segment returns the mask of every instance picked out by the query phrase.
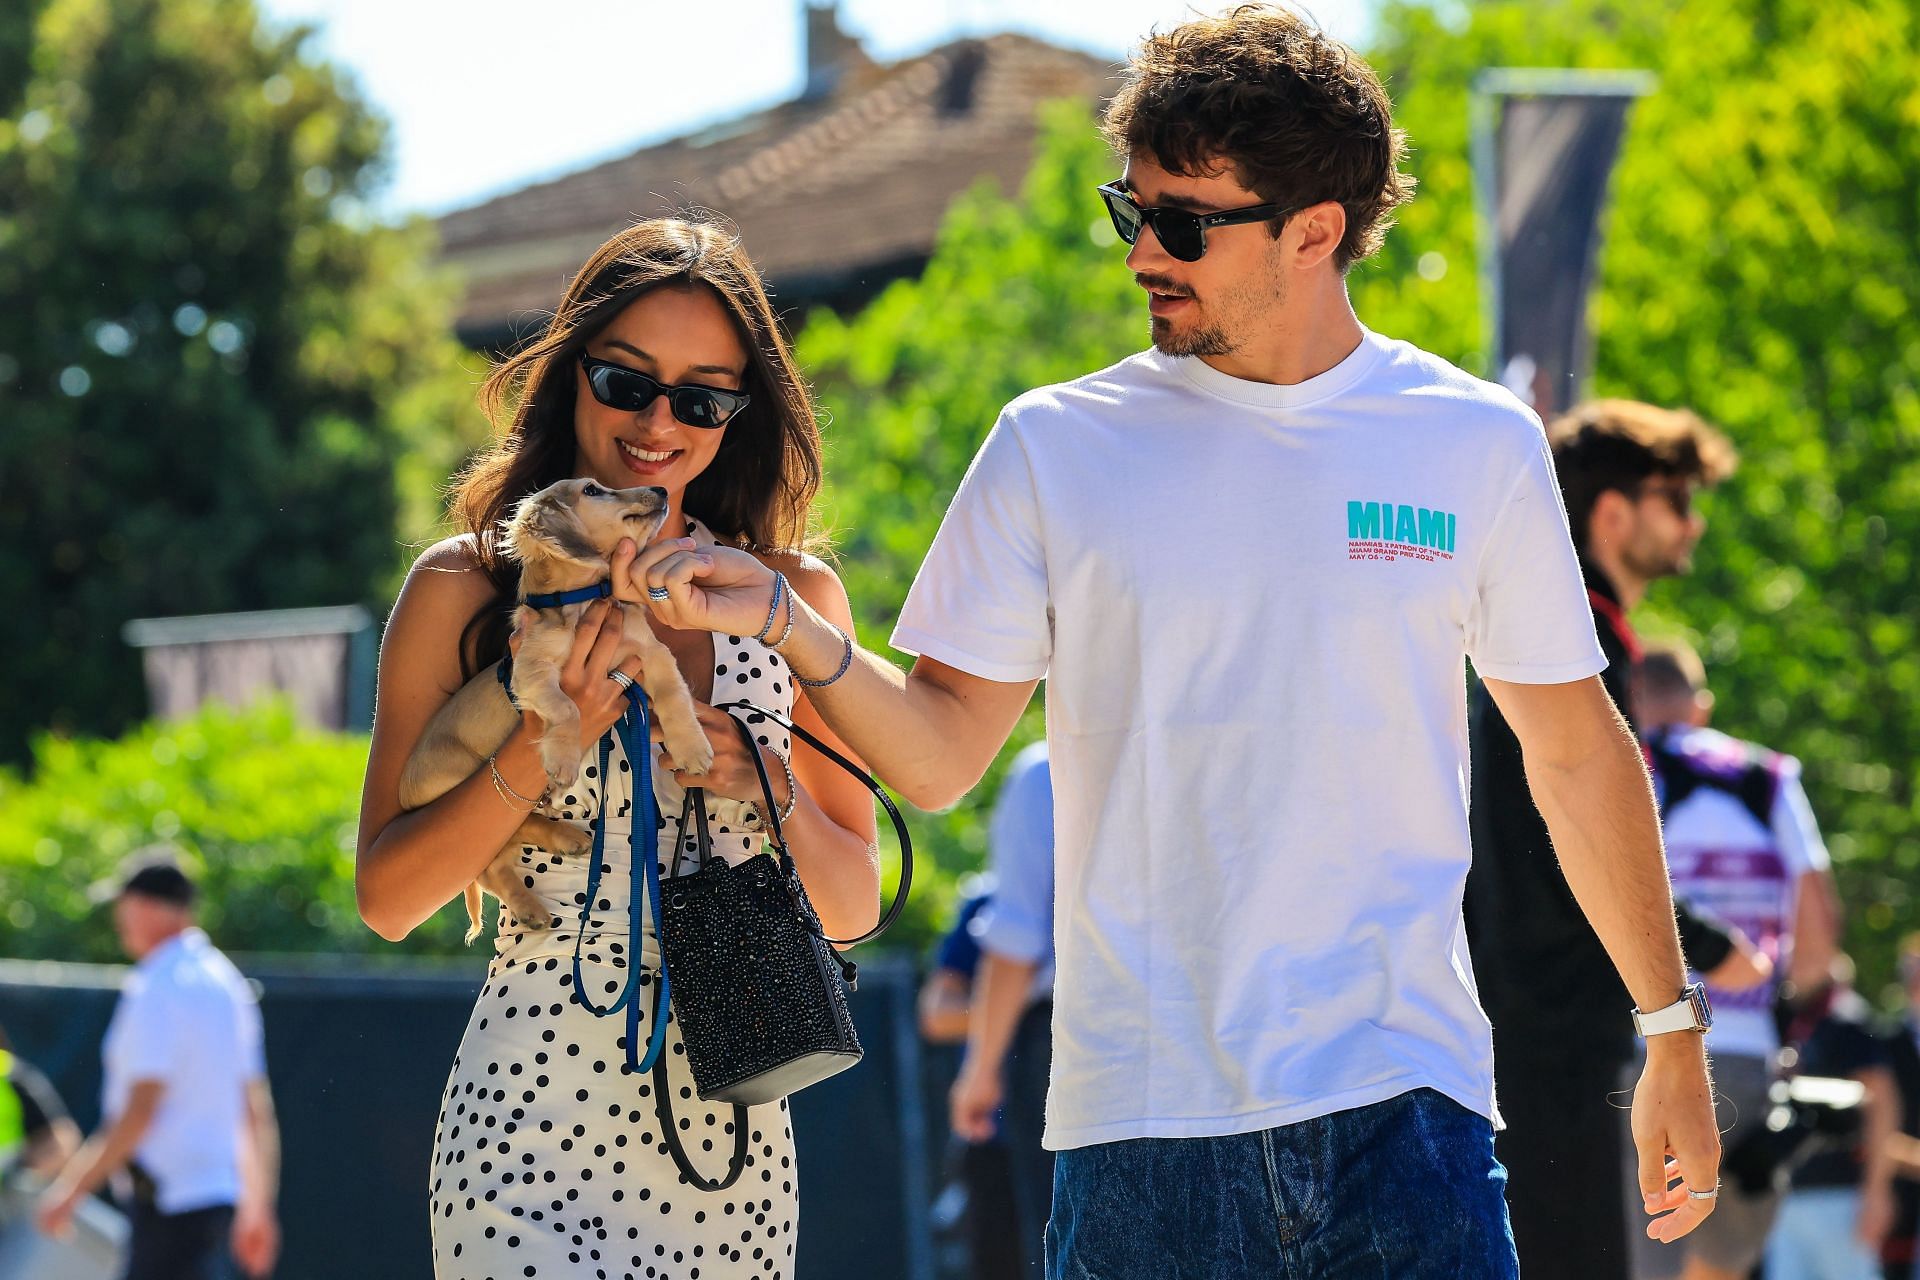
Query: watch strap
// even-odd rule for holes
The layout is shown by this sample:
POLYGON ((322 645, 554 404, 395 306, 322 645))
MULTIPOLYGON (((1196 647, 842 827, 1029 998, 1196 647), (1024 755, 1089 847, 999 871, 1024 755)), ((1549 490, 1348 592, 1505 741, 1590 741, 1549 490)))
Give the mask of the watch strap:
POLYGON ((1651 1012, 1632 1011, 1636 1032, 1643 1037, 1682 1031, 1704 1032, 1712 1026, 1712 1013, 1702 983, 1694 983, 1685 988, 1680 999, 1673 1004, 1651 1012))

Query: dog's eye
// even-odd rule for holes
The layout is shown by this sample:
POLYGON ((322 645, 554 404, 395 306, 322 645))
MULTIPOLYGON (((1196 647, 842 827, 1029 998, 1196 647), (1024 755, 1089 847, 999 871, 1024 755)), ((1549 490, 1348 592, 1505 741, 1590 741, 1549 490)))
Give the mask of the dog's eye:
POLYGON ((591 498, 602 496, 606 496, 606 491, 592 483, 588 483, 583 488, 581 492, 582 496, 591 498))

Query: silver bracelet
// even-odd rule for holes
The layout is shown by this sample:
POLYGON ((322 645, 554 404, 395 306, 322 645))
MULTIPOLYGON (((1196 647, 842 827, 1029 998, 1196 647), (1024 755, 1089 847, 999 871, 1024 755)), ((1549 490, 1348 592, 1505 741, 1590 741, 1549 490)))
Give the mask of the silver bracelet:
POLYGON ((757 642, 764 644, 771 632, 786 585, 785 575, 776 570, 771 603, 766 621, 754 638, 757 642))
POLYGON ((824 622, 843 640, 843 655, 839 666, 831 676, 822 680, 810 680, 802 676, 789 665, 796 683, 807 688, 823 688, 836 682, 845 675, 852 662, 854 647, 850 636, 836 625, 830 622, 824 622))
POLYGON ((785 626, 778 640, 762 641, 770 648, 777 651, 784 645, 791 636, 795 626, 796 616, 796 600, 790 590, 788 605, 788 615, 785 626))
POLYGON ((511 808, 516 804, 527 806, 526 811, 530 812, 540 807, 550 793, 544 793, 538 798, 529 798, 522 795, 507 782, 497 767, 497 753, 486 758, 494 789, 511 808))
POLYGON ((789 801, 778 814, 779 823, 784 824, 790 821, 797 806, 798 798, 798 785, 788 757, 776 751, 776 756, 782 765, 789 787, 789 801))

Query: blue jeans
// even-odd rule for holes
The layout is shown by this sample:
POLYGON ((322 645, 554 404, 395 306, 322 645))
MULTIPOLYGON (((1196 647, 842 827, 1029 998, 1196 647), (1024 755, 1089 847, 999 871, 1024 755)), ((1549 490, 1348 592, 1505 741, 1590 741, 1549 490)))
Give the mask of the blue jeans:
POLYGON ((1506 1173, 1494 1156, 1491 1123, 1437 1092, 1423 1087, 1388 1101, 1278 1128, 1224 1137, 1119 1141, 1057 1153, 1052 1214, 1047 1230, 1048 1280, 1440 1280, 1518 1280, 1518 1266, 1504 1198, 1506 1173))

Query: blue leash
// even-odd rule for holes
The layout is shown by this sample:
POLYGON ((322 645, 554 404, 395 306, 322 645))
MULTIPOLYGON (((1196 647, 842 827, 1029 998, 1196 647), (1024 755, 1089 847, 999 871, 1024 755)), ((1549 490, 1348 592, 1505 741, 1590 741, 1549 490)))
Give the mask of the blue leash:
POLYGON ((572 975, 577 999, 596 1017, 606 1017, 625 1009, 627 1016, 626 1054, 628 1066, 635 1072, 651 1071, 665 1047, 669 986, 663 947, 661 951, 653 1019, 644 1056, 638 1054, 640 1003, 638 992, 643 971, 643 898, 659 933, 662 917, 660 875, 657 863, 659 819, 652 784, 648 702, 637 684, 625 690, 629 706, 620 719, 600 740, 598 754, 602 809, 596 822, 585 897, 574 950, 572 975), (617 732, 632 771, 637 813, 629 831, 630 869, 628 948, 629 978, 616 1000, 605 1008, 596 1006, 589 997, 582 977, 581 950, 605 865, 605 836, 612 785, 609 770, 612 742, 617 732))

